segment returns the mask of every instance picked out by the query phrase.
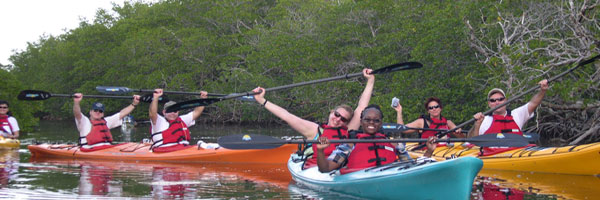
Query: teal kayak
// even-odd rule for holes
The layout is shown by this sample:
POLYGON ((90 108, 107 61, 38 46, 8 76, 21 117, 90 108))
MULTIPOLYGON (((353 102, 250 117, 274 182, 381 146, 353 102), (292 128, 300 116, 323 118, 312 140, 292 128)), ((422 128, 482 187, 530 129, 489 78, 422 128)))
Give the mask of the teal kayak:
POLYGON ((370 168, 342 175, 337 171, 326 173, 320 173, 316 167, 311 168, 304 170, 301 169, 303 161, 298 155, 293 154, 288 162, 288 168, 293 178, 297 184, 308 187, 312 189, 324 191, 331 191, 363 198, 386 199, 454 199, 461 200, 470 199, 470 195, 474 179, 484 164, 480 159, 473 157, 464 157, 437 162, 429 160, 423 161, 417 161, 397 162, 377 167, 370 168))

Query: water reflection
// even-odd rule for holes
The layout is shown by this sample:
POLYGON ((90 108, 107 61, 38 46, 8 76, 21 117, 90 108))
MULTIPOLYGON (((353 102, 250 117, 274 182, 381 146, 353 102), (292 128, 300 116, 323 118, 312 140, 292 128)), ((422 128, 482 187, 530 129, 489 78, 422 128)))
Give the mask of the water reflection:
POLYGON ((595 176, 581 175, 555 174, 547 173, 529 172, 494 170, 485 169, 480 172, 475 185, 477 186, 474 190, 474 196, 479 196, 479 199, 572 199, 594 199, 600 197, 600 178, 595 176))
POLYGON ((7 149, 4 149, 0 150, 0 188, 4 188, 10 184, 11 180, 14 180, 18 178, 19 160, 19 152, 16 150, 7 149))
MULTIPOLYGON (((61 184, 70 185, 69 181, 75 181, 77 186, 71 190, 80 196, 95 197, 139 197, 159 199, 174 199, 221 198, 255 198, 262 199, 279 198, 291 198, 287 192, 287 186, 290 182, 291 178, 284 165, 256 165, 196 164, 158 163, 107 161, 97 161, 37 158, 33 158, 31 169, 40 173, 60 173, 78 176, 78 180, 66 179, 60 180, 61 184)), ((49 180, 35 182, 45 183, 49 180)), ((36 177, 41 178, 46 177, 39 175, 36 177)))

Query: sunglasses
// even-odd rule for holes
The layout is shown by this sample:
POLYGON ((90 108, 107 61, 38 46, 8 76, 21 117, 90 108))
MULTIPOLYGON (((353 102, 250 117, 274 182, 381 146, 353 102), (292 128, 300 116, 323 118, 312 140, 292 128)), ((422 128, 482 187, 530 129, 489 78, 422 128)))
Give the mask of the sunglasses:
POLYGON ((505 99, 505 97, 501 97, 499 98, 493 99, 489 99, 489 102, 493 103, 497 101, 504 101, 505 99))
POLYGON ((440 105, 436 105, 434 106, 429 106, 428 109, 431 110, 438 108, 440 108, 440 105))
POLYGON ((381 120, 379 119, 373 119, 366 118, 362 119, 364 122, 369 123, 381 123, 381 120))
POLYGON ((341 115, 339 112, 335 111, 334 114, 334 116, 340 118, 341 121, 347 123, 349 120, 341 115))
POLYGON ((94 109, 93 111, 95 112, 102 113, 104 112, 102 110, 94 109))
POLYGON ((8 109, 8 107, 0 107, 0 109, 8 109))

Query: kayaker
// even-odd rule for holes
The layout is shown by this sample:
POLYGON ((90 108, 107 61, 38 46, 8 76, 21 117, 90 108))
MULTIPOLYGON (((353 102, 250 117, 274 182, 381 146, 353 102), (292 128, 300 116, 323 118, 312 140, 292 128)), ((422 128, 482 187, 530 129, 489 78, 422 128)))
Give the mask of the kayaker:
MULTIPOLYGON (((442 103, 440 99, 436 97, 429 97, 424 104, 425 109, 428 113, 428 115, 421 115, 419 118, 408 124, 405 125, 408 127, 415 128, 419 128, 440 129, 447 130, 455 128, 456 126, 452 121, 445 118, 441 114, 443 107, 442 103)), ((428 138, 431 136, 435 136, 439 132, 429 130, 425 131, 421 131, 413 129, 410 129, 403 132, 404 133, 413 133, 419 131, 421 138, 428 138)), ((402 113, 402 108, 401 104, 397 104, 399 105, 393 108, 397 111, 397 124, 404 124, 402 113)), ((461 133, 462 129, 458 128, 453 134, 456 137, 460 137, 462 138, 466 136, 461 133)), ((443 138, 447 138, 445 135, 443 138)))
MULTIPOLYGON (((362 72, 364 77, 367 79, 367 83, 361 95, 356 109, 354 111, 349 105, 339 105, 329 112, 328 119, 325 124, 320 124, 307 120, 301 118, 289 112, 283 108, 264 98, 265 92, 264 88, 258 87, 252 91, 255 92, 261 92, 253 97, 256 101, 272 113, 287 123, 295 130, 308 139, 317 139, 320 135, 332 139, 342 139, 348 137, 347 127, 352 124, 358 125, 360 123, 360 119, 354 116, 359 114, 368 104, 370 100, 376 76, 369 74, 373 70, 364 68, 362 72)), ((316 156, 312 153, 316 152, 316 147, 312 146, 311 148, 307 148, 305 155, 307 157, 303 167, 304 169, 316 166, 316 156)), ((323 151, 327 157, 335 148, 337 144, 323 151)))
MULTIPOLYGON (((179 150, 190 146, 191 136, 188 127, 195 125, 195 121, 202 113, 204 109, 204 106, 195 107, 193 111, 179 117, 179 111, 166 113, 166 109, 169 107, 177 103, 173 101, 170 101, 164 104, 162 112, 162 116, 158 114, 158 100, 163 94, 163 89, 154 89, 153 98, 149 108, 149 115, 151 123, 151 135, 153 143, 151 147, 153 152, 169 152, 179 150)), ((206 91, 200 91, 200 98, 207 98, 208 94, 206 91)))
MULTIPOLYGON (((316 144, 317 152, 317 159, 319 171, 323 173, 339 169, 341 174, 348 173, 367 168, 377 166, 388 164, 396 161, 397 150, 397 145, 387 142, 367 143, 345 144, 338 145, 334 151, 327 158, 322 151, 330 146, 328 138, 323 137, 319 137, 320 144, 316 144)), ((363 132, 356 135, 357 139, 374 140, 387 139, 385 135, 378 132, 382 126, 383 114, 378 105, 368 105, 360 115, 360 123, 363 132)), ((436 146, 435 141, 435 137, 431 136, 427 142, 427 150, 424 156, 430 158, 436 146)), ((353 130, 359 129, 358 125, 353 124, 347 128, 353 130)))
POLYGON ((12 112, 9 109, 9 104, 8 102, 4 100, 0 100, 0 136, 4 137, 5 138, 18 139, 19 135, 20 128, 19 128, 17 120, 12 116, 12 112))
POLYGON ((97 102, 92 104, 92 107, 89 112, 89 118, 82 114, 80 106, 80 103, 83 98, 82 93, 75 93, 73 100, 74 100, 73 111, 77 128, 79 132, 79 143, 81 151, 93 151, 112 147, 113 138, 110 129, 121 126, 121 119, 131 113, 139 103, 140 97, 139 95, 133 95, 133 99, 132 103, 124 108, 120 112, 105 118, 105 108, 104 104, 97 102))
MULTIPOLYGON (((506 105, 499 108, 490 115, 485 116, 480 112, 473 116, 476 120, 473 127, 468 133, 469 137, 472 137, 489 133, 511 133, 523 135, 521 130, 523 126, 529 119, 533 117, 535 109, 540 105, 548 88, 548 81, 545 79, 538 83, 540 86, 540 91, 535 95, 532 98, 529 102, 513 110, 506 109, 506 105)), ((504 91, 498 88, 494 88, 488 92, 488 107, 493 108, 506 101, 506 96, 504 91)))

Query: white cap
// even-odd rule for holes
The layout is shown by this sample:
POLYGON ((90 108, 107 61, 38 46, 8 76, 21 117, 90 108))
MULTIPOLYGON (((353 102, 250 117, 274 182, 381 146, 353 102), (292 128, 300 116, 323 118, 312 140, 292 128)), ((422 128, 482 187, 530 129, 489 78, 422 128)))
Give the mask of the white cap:
POLYGON ((506 97, 505 93, 502 89, 496 88, 493 89, 488 92, 488 98, 489 100, 490 96, 496 93, 500 93, 505 97, 506 97))

